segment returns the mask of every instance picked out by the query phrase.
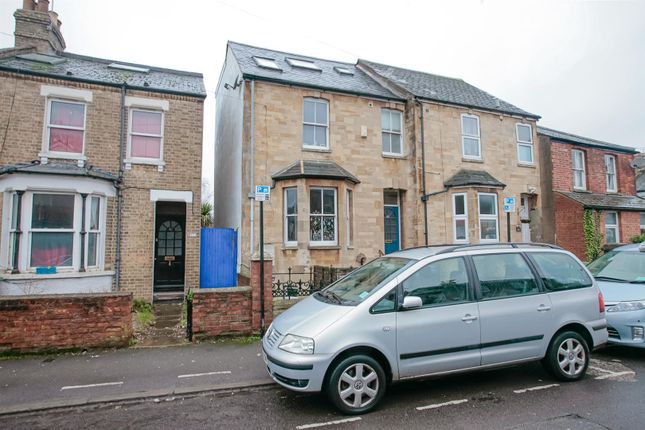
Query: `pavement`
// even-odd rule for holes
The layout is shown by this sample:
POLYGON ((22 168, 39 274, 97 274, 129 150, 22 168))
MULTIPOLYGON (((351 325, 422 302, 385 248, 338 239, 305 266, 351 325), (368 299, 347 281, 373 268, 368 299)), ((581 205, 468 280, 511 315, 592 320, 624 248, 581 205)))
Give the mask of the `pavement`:
POLYGON ((83 353, 25 357, 0 360, 0 415, 47 410, 56 408, 89 405, 110 402, 144 399, 163 399, 210 391, 236 390, 274 384, 267 374, 261 355, 261 346, 259 340, 249 344, 222 341, 216 342, 163 347, 92 351, 83 353))

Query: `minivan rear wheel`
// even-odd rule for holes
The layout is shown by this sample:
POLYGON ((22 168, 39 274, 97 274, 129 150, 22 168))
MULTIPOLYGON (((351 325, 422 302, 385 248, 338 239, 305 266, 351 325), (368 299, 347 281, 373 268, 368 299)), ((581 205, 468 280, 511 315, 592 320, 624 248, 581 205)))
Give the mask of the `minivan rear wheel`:
POLYGON ((559 334, 553 338, 547 352, 544 362, 546 366, 556 378, 562 381, 575 381, 580 379, 585 375, 589 362, 589 349, 586 341, 581 335, 573 331, 567 331, 559 334))
POLYGON ((331 401, 338 409, 344 413, 353 415, 366 413, 377 405, 385 393, 386 378, 382 367, 378 361, 367 355, 355 355, 344 359, 335 366, 330 376, 326 387, 326 391, 331 401))

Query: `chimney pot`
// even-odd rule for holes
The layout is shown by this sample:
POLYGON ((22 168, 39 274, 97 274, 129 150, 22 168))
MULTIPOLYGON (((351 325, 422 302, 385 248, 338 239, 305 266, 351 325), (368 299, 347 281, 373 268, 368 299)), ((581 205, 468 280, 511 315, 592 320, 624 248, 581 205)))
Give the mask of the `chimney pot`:
POLYGON ((23 9, 26 10, 35 10, 35 5, 34 0, 23 0, 23 9))
POLYGON ((48 12, 49 10, 49 0, 38 0, 37 6, 37 10, 41 12, 48 12))

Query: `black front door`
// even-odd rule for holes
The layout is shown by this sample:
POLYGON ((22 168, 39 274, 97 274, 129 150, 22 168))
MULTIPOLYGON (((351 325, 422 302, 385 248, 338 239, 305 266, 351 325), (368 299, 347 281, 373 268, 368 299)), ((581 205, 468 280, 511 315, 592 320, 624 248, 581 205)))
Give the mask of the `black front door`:
POLYGON ((181 208, 175 204, 158 203, 157 208, 155 239, 155 251, 154 292, 183 291, 184 286, 185 256, 185 205, 181 204, 181 208))

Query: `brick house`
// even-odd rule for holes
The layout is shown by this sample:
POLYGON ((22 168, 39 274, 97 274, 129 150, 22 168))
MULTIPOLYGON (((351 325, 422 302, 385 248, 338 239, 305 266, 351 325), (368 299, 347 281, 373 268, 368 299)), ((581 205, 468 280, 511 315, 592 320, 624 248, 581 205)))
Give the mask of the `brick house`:
POLYGON ((297 270, 315 265, 356 266, 385 253, 417 245, 506 240, 502 207, 503 197, 516 196, 519 210, 511 215, 512 241, 539 239, 539 170, 535 128, 536 117, 459 80, 380 65, 361 60, 354 64, 320 59, 229 42, 216 93, 215 190, 227 190, 215 196, 215 226, 239 229, 240 274, 248 274, 249 258, 259 250, 258 204, 252 201, 255 185, 272 185, 271 201, 265 204, 265 250, 274 257, 277 272, 284 272, 289 266, 297 270))
POLYGON ((542 218, 544 239, 568 249, 582 259, 586 259, 583 226, 583 216, 585 209, 600 211, 600 228, 606 244, 628 243, 630 238, 639 234, 645 217, 645 200, 636 197, 635 182, 635 172, 632 165, 636 149, 587 138, 538 126, 539 146, 542 154, 540 160, 544 172, 551 172, 542 176, 542 186, 544 197, 542 201, 542 218))
POLYGON ((23 8, 16 11, 15 47, 0 50, 0 121, 4 133, 0 155, 0 174, 1 208, 0 295, 102 292, 116 290, 131 292, 137 297, 152 301, 154 293, 183 294, 184 288, 199 285, 200 201, 203 102, 206 96, 201 75, 66 53, 57 13, 49 11, 48 1, 25 0, 23 8))

